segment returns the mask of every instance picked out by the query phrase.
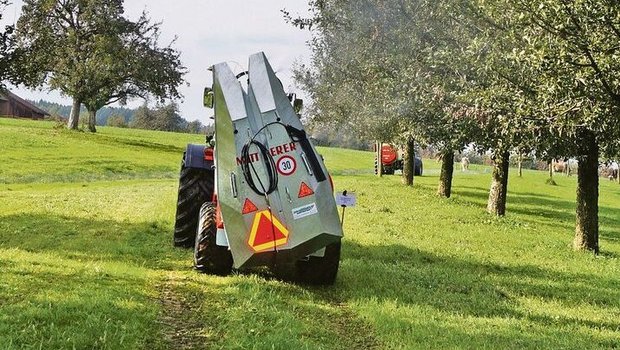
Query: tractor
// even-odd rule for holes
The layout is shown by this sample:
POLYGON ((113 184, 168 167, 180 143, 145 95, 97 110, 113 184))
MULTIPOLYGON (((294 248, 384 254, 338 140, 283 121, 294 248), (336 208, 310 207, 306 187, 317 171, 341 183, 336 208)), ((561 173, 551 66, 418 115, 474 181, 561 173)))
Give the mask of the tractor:
MULTIPOLYGON (((389 144, 382 144, 381 149, 381 162, 383 171, 382 174, 393 175, 397 169, 403 171, 403 156, 402 152, 393 146, 389 144)), ((415 156, 414 171, 414 176, 422 176, 423 172, 423 163, 421 158, 415 156)), ((378 161, 375 156, 375 175, 378 174, 378 161)))
POLYGON ((209 68, 213 75, 213 85, 205 89, 204 106, 214 109, 215 135, 207 138, 205 145, 188 144, 181 165, 174 236, 174 246, 194 248, 194 265, 197 270, 215 275, 227 275, 234 269, 249 269, 257 267, 267 267, 277 274, 308 284, 327 285, 334 283, 338 270, 343 232, 334 197, 334 186, 323 160, 309 140, 298 115, 303 102, 292 94, 287 95, 264 54, 260 52, 250 56, 248 70, 235 75, 226 63, 217 64, 209 68))

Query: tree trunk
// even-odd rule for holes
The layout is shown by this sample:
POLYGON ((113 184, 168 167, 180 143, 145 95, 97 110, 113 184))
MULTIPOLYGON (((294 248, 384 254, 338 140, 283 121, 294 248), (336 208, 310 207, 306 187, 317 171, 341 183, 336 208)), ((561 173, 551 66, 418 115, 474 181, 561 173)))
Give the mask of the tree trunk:
POLYGON ((554 161, 550 160, 548 165, 549 167, 549 177, 551 181, 553 178, 553 162, 554 161))
POLYGON ((77 130, 78 128, 80 112, 81 105, 81 101, 78 99, 74 97, 71 111, 68 123, 68 128, 73 130, 77 130))
POLYGON ((598 198, 599 194, 598 189, 599 184, 598 171, 598 163, 599 149, 595 135, 590 131, 585 131, 581 139, 584 150, 583 155, 578 158, 578 174, 576 218, 576 229, 574 243, 575 250, 591 250, 597 255, 599 251, 598 237, 599 235, 598 218, 598 198))
POLYGON ((377 176, 382 177, 383 173, 382 156, 382 142, 377 141, 375 145, 376 150, 375 171, 377 176))
POLYGON ((412 136, 408 136, 405 147, 403 158, 403 168, 402 172, 403 176, 402 181, 407 186, 412 186, 414 181, 415 163, 415 159, 414 140, 412 136))
POLYGON ((96 110, 90 110, 89 108, 88 112, 89 116, 88 125, 89 131, 94 133, 94 132, 98 131, 96 129, 96 110))
POLYGON ((519 153, 518 156, 518 176, 521 177, 522 177, 522 165, 523 157, 521 153, 519 153))
POLYGON ((509 165, 509 151, 498 151, 494 158, 494 164, 492 176, 492 182, 490 190, 487 208, 487 212, 488 212, 497 216, 504 216, 506 209, 507 189, 509 165))
POLYGON ((454 150, 450 150, 443 153, 442 157, 442 161, 440 177, 438 189, 438 195, 446 198, 450 198, 451 194, 451 188, 453 176, 454 168, 454 150))

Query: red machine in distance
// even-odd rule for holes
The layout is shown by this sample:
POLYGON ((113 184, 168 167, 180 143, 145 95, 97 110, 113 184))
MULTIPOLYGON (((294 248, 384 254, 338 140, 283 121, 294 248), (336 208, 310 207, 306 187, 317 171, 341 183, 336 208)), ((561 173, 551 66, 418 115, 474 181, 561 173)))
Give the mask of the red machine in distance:
MULTIPOLYGON (((382 144, 381 149, 381 163, 383 171, 382 172, 383 174, 392 175, 398 170, 402 171, 403 167, 403 152, 396 148, 390 144, 382 144)), ((423 164, 421 158, 415 157, 415 161, 414 176, 422 176, 423 172, 423 164)), ((378 174, 378 163, 375 157, 375 174, 378 174)))

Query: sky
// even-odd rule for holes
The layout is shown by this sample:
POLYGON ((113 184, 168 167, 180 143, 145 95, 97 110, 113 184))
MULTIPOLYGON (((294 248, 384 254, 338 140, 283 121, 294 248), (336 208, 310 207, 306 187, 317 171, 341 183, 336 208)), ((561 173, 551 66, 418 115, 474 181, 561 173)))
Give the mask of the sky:
MULTIPOLYGON (((309 62, 310 51, 307 45, 310 35, 307 30, 302 31, 285 22, 283 15, 279 10, 285 9, 293 15, 307 15, 308 0, 129 0, 125 0, 125 13, 128 18, 135 19, 145 10, 153 21, 162 22, 161 46, 167 45, 176 37, 173 47, 181 52, 181 62, 190 70, 185 77, 190 86, 183 86, 179 89, 184 97, 179 103, 181 115, 189 121, 197 119, 205 124, 210 123, 208 118, 214 113, 202 106, 203 87, 211 85, 211 76, 207 69, 211 65, 227 61, 235 73, 247 70, 248 55, 261 51, 265 52, 271 64, 288 92, 298 92, 291 75, 293 62, 309 62)), ((9 87, 13 92, 24 98, 35 100, 43 99, 67 105, 71 105, 71 99, 56 92, 31 90, 20 87, 9 87)), ((13 4, 5 9, 3 22, 13 22, 17 20, 22 4, 22 0, 12 0, 13 4)), ((134 100, 128 106, 133 107, 140 105, 144 101, 134 100)))

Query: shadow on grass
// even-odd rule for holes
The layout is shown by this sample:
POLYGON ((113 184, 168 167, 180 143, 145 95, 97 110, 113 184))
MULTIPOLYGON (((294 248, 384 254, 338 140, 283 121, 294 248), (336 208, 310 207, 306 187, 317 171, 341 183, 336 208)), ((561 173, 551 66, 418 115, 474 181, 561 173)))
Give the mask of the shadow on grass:
MULTIPOLYGON (((616 331, 620 328, 620 319, 615 321, 599 321, 577 316, 565 316, 568 310, 577 307, 620 311, 620 281, 613 276, 605 277, 574 273, 558 272, 527 264, 512 266, 437 255, 399 245, 365 246, 352 242, 346 242, 338 291, 319 291, 329 297, 335 292, 344 302, 351 300, 374 300, 426 307, 466 319, 470 317, 485 319, 495 318, 514 319, 525 323, 534 324, 543 331, 539 338, 557 339, 561 335, 565 344, 581 344, 586 337, 605 346, 619 346, 620 342, 611 344, 581 332, 582 326, 594 332, 600 329, 616 331), (539 302, 553 310, 535 310, 523 305, 523 299, 539 302), (566 333, 566 326, 573 330, 566 333)), ((498 334, 489 335, 489 339, 480 339, 481 344, 492 344, 498 334)), ((495 344, 501 347, 508 346, 517 339, 505 338, 506 344, 495 344)), ((402 328, 407 330, 411 321, 406 319, 402 321, 402 328)), ((537 341, 533 336, 523 335, 525 342, 537 341)))
POLYGON ((152 268, 171 269, 179 266, 174 262, 179 253, 179 249, 172 249, 172 229, 167 222, 128 223, 111 220, 99 220, 76 218, 51 215, 19 214, 0 217, 0 229, 3 233, 0 237, 0 248, 17 248, 31 252, 40 253, 54 253, 63 258, 84 260, 119 261, 152 268))
POLYGON ((235 275, 214 283, 209 283, 213 277, 196 273, 181 282, 177 281, 174 285, 175 293, 184 297, 195 307, 185 316, 190 324, 201 324, 203 328, 196 333, 208 334, 211 341, 216 340, 221 348, 258 349, 276 348, 281 349, 382 349, 376 337, 372 325, 334 298, 323 298, 318 289, 312 289, 290 283, 282 283, 273 278, 249 274, 235 275))
MULTIPOLYGON (((81 260, 75 260, 35 253, 29 254, 20 249, 13 249, 0 256, 2 275, 0 282, 0 349, 31 348, 54 349, 83 348, 117 349, 128 348, 143 348, 148 340, 157 337, 157 327, 152 326, 157 314, 157 307, 149 303, 151 296, 148 286, 152 283, 148 277, 139 271, 110 268, 81 260)), ((33 240, 37 237, 22 236, 23 241, 33 240)), ((6 248, 7 244, 3 241, 0 248, 6 248)))
POLYGON ((116 144, 124 145, 139 148, 145 148, 149 150, 153 150, 163 152, 169 152, 177 154, 180 156, 185 151, 185 147, 182 147, 168 144, 164 144, 142 140, 138 140, 129 138, 118 137, 114 137, 102 135, 98 135, 95 139, 99 143, 107 145, 116 144))
MULTIPOLYGON (((521 219, 529 221, 538 224, 550 224, 548 223, 526 218, 544 218, 548 220, 553 220, 552 224, 556 226, 561 225, 572 231, 575 224, 575 210, 576 206, 575 202, 561 199, 537 193, 525 192, 510 192, 509 190, 507 204, 507 215, 512 213, 522 215, 521 219)), ((616 241, 620 240, 620 210, 615 208, 599 206, 599 221, 601 228, 601 234, 600 239, 605 240, 616 241)), ((461 186, 453 191, 453 193, 462 197, 459 200, 481 208, 485 208, 488 197, 488 190, 480 187, 465 186, 461 186)))
MULTIPOLYGON (((613 276, 606 277, 584 274, 554 271, 527 264, 512 266, 466 259, 454 256, 442 256, 396 244, 371 246, 345 241, 339 279, 335 286, 327 288, 302 287, 251 276, 233 276, 215 284, 212 276, 190 275, 188 283, 176 285, 175 290, 180 297, 188 297, 197 310, 191 314, 202 331, 216 336, 226 344, 242 344, 247 347, 280 344, 284 348, 316 347, 337 348, 374 348, 386 338, 375 339, 375 334, 383 334, 381 321, 370 326, 367 318, 387 321, 393 332, 414 333, 421 346, 436 348, 459 344, 475 348, 491 344, 498 348, 508 348, 518 344, 523 347, 587 347, 593 344, 604 347, 620 346, 618 340, 610 340, 596 332, 617 332, 620 327, 620 319, 600 321, 590 314, 580 316, 573 310, 580 307, 593 310, 598 314, 604 309, 611 313, 620 313, 620 282, 613 276), (383 307, 385 303, 430 310, 413 315, 383 307), (362 305, 366 303, 378 306, 363 317, 346 305, 362 305), (508 330, 498 326, 499 320, 512 320, 508 330), (475 335, 467 327, 473 324, 482 327, 475 335), (531 326, 535 332, 521 332, 531 326), (430 312, 433 319, 425 322, 430 312), (277 329, 273 324, 286 325, 277 329), (524 304, 524 299, 535 306, 524 304)), ((190 254, 171 248, 171 227, 164 223, 123 223, 110 220, 89 220, 46 215, 24 215, 4 216, 0 222, 0 248, 16 248, 32 252, 50 252, 67 259, 117 261, 173 271, 190 267, 190 254), (179 265, 178 258, 188 263, 179 265)), ((116 296, 116 284, 133 283, 95 274, 85 280, 85 296, 100 287, 116 296)), ((51 282, 43 281, 44 289, 55 291, 57 287, 51 282)), ((62 280, 62 276, 47 273, 50 280, 62 280)), ((93 312, 98 317, 105 317, 105 312, 93 312)), ((135 292, 126 288, 128 297, 135 292)), ((25 317, 21 325, 29 324, 25 317)), ((105 304, 100 310, 109 310, 105 304)))

